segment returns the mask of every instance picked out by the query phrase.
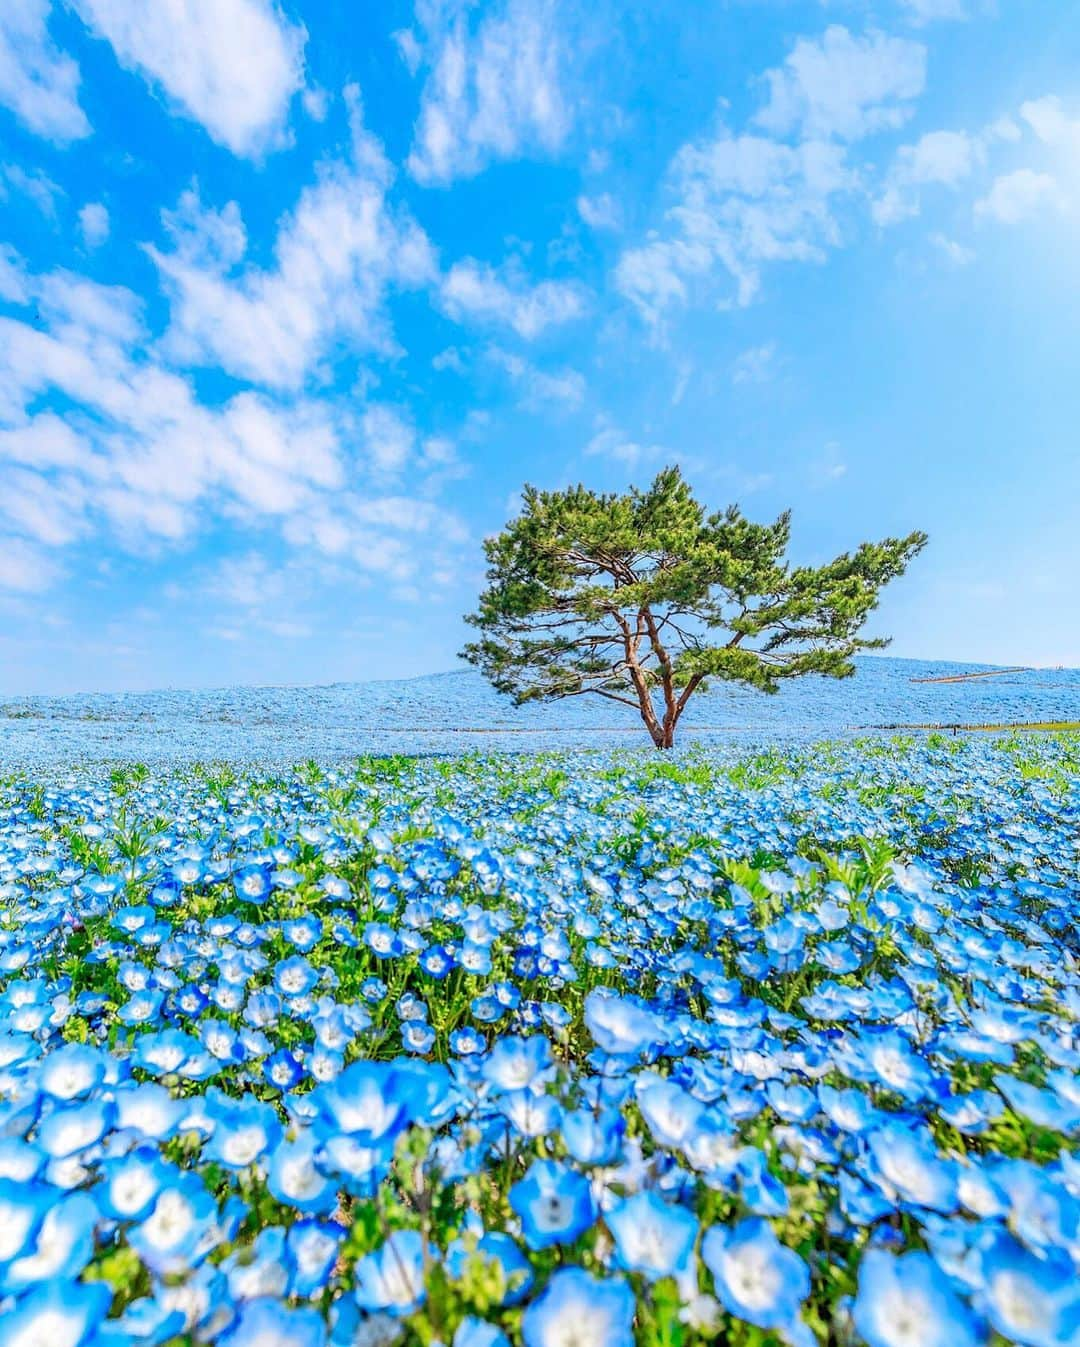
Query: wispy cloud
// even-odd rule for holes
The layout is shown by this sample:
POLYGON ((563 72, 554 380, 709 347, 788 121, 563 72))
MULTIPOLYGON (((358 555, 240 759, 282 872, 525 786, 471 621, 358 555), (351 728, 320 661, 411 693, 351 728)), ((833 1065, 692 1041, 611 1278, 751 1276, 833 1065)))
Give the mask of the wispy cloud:
POLYGON ((417 28, 398 35, 399 46, 411 70, 427 70, 408 168, 413 177, 425 184, 444 185, 456 178, 475 176, 491 161, 509 159, 529 150, 549 154, 560 148, 570 125, 570 112, 561 87, 560 23, 555 0, 511 0, 501 5, 475 8, 466 4, 421 0, 417 5, 417 28))
POLYGON ((732 382, 737 385, 751 383, 762 383, 771 379, 775 371, 776 344, 772 342, 750 348, 741 352, 732 365, 732 382))
POLYGON ((204 207, 195 187, 184 194, 176 210, 165 217, 174 244, 169 252, 153 245, 146 249, 160 271, 172 304, 172 320, 165 342, 172 357, 183 362, 219 365, 234 375, 275 388, 298 388, 337 340, 361 349, 390 349, 394 343, 383 305, 390 287, 423 285, 434 276, 434 257, 428 238, 411 217, 388 204, 389 169, 376 142, 358 132, 358 150, 352 161, 335 160, 324 164, 316 182, 304 189, 294 210, 279 221, 271 266, 242 266, 248 238, 235 201, 220 210, 204 207))
POLYGON ((126 289, 104 287, 67 272, 33 274, 6 255, 2 292, 17 305, 34 305, 35 315, 0 316, 0 343, 6 355, 0 371, 0 535, 15 539, 1 574, 9 588, 28 588, 35 573, 47 578, 55 564, 35 566, 39 556, 103 536, 142 555, 185 543, 209 524, 227 521, 233 532, 275 524, 286 541, 349 559, 361 568, 407 578, 421 565, 421 553, 395 535, 427 535, 441 545, 460 543, 464 530, 441 506, 397 492, 381 496, 362 481, 364 472, 401 467, 413 444, 411 427, 391 410, 369 408, 359 424, 370 454, 358 462, 352 450, 358 431, 351 408, 328 398, 284 400, 248 390, 213 406, 201 401, 189 379, 163 365, 148 340, 137 298, 126 289), (44 395, 58 397, 66 410, 38 410, 44 395))
POLYGON ((172 107, 201 124, 213 139, 239 155, 257 155, 282 143, 291 97, 303 86, 305 28, 287 21, 277 7, 266 0, 186 0, 182 3, 147 3, 143 0, 71 0, 87 26, 110 43, 121 66, 141 73, 154 88, 164 91, 172 107))
POLYGON ((29 130, 47 139, 65 144, 87 137, 92 128, 78 101, 80 73, 77 63, 57 48, 49 33, 50 0, 13 0, 0 6, 0 104, 10 108, 29 130))
POLYGON ((458 322, 472 321, 509 327, 527 341, 536 338, 549 327, 564 324, 580 317, 585 312, 586 296, 583 287, 576 281, 543 281, 533 284, 516 261, 512 261, 498 268, 469 258, 453 265, 442 282, 441 299, 447 313, 458 322))
POLYGON ((782 66, 765 73, 770 99, 753 120, 769 133, 784 136, 795 134, 804 140, 833 139, 856 141, 876 132, 899 128, 914 112, 914 101, 923 91, 926 75, 926 50, 923 44, 877 32, 857 37, 841 25, 831 25, 820 40, 800 38, 782 66))

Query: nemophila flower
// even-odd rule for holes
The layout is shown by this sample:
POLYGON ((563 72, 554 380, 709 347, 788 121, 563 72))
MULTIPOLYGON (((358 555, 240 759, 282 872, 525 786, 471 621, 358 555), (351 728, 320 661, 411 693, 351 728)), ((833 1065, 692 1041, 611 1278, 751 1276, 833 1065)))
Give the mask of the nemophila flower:
POLYGON ((279 1090, 291 1090, 304 1078, 304 1069, 293 1054, 287 1049, 281 1048, 263 1063, 262 1074, 267 1083, 279 1090))
POLYGON ((539 1250, 555 1244, 572 1243, 593 1224, 597 1212, 589 1180, 564 1164, 549 1160, 534 1160, 525 1177, 511 1188, 509 1196, 510 1206, 520 1219, 523 1238, 530 1249, 539 1250))
POLYGON ((740 1192, 745 1205, 758 1216, 776 1217, 785 1215, 789 1209, 789 1199, 784 1185, 769 1169, 766 1155, 755 1147, 745 1147, 740 1150, 736 1165, 736 1172, 740 1192))
POLYGON ((8 1290, 18 1294, 21 1290, 52 1280, 69 1281, 82 1274, 94 1252, 94 1232, 100 1216, 95 1202, 85 1193, 75 1192, 64 1197, 47 1211, 24 1254, 10 1263, 3 1274, 3 1280, 8 1290))
POLYGON ((127 1025, 149 1024, 158 1020, 164 999, 163 992, 154 990, 146 990, 133 994, 117 1013, 118 1020, 127 1025))
POLYGON ((239 1046, 239 1037, 237 1031, 224 1021, 209 1019, 203 1021, 200 1026, 199 1036, 202 1044, 216 1059, 225 1062, 237 1062, 243 1060, 243 1054, 239 1046))
POLYGON ((96 1329, 104 1322, 112 1297, 112 1290, 104 1282, 90 1283, 49 1281, 29 1291, 4 1312, 0 1340, 12 1347, 34 1347, 38 1344, 46 1344, 50 1347, 79 1347, 91 1339, 96 1329))
POLYGON ((858 1293, 853 1308, 853 1319, 858 1332, 870 1347, 973 1347, 983 1339, 973 1315, 951 1286, 949 1280, 929 1255, 918 1250, 896 1256, 882 1249, 870 1249, 864 1255, 859 1266, 858 1293))
POLYGON ((867 1134, 865 1176, 891 1200, 946 1213, 953 1211, 957 1206, 956 1165, 939 1155, 931 1137, 927 1132, 897 1123, 889 1123, 867 1134))
POLYGON ((325 1288, 336 1261, 346 1231, 335 1223, 304 1219, 289 1227, 285 1239, 285 1249, 290 1266, 289 1289, 291 1294, 303 1297, 311 1296, 325 1288))
POLYGON ((586 1025, 595 1043, 602 1051, 619 1056, 638 1057, 663 1037, 657 1018, 641 1004, 631 998, 618 996, 603 989, 595 989, 586 996, 584 1015, 586 1025))
POLYGON ((633 1290, 620 1278, 599 1279, 578 1268, 563 1268, 554 1273, 541 1295, 528 1306, 522 1320, 522 1336, 525 1347, 627 1347, 632 1347, 635 1306, 633 1290))
POLYGON ((1014 1111, 1040 1126, 1067 1133, 1080 1127, 1080 1103, 1064 1098, 1052 1090, 1043 1089, 1003 1073, 994 1075, 994 1083, 1014 1111))
POLYGON ((378 1251, 361 1259, 356 1268, 355 1297, 361 1308, 370 1311, 385 1311, 394 1315, 407 1315, 419 1307, 426 1297, 424 1282, 424 1244, 420 1233, 410 1230, 399 1230, 392 1233, 378 1251))
POLYGON ((659 1145, 676 1148, 695 1130, 705 1111, 704 1104, 672 1081, 661 1080, 649 1085, 638 1094, 638 1105, 653 1137, 659 1145))
POLYGON ((453 1031, 449 1037, 449 1044, 452 1052, 461 1056, 472 1056, 483 1052, 486 1047, 486 1040, 479 1032, 467 1026, 461 1029, 453 1031))
POLYGON ((436 1039, 436 1033, 429 1025, 422 1021, 412 1021, 403 1025, 401 1029, 402 1044, 406 1051, 419 1055, 424 1055, 431 1051, 436 1039))
POLYGON ((246 902, 260 904, 268 898, 272 889, 272 880, 271 867, 263 864, 251 864, 239 867, 233 873, 233 880, 236 896, 246 902))
POLYGON ((26 1183, 36 1177, 45 1166, 46 1158, 34 1145, 17 1136, 0 1137, 0 1180, 12 1180, 18 1183, 26 1183))
POLYGON ((579 1109, 563 1114, 560 1125, 561 1135, 569 1153, 578 1163, 589 1167, 611 1165, 618 1157, 626 1127, 623 1115, 613 1110, 594 1111, 590 1109, 579 1109))
POLYGON ((1028 1250, 1002 1229, 992 1234, 976 1251, 977 1285, 974 1303, 983 1311, 993 1327, 1008 1340, 1029 1347, 1073 1347, 1080 1327, 1080 1284, 1073 1258, 1058 1249, 1038 1256, 1028 1250))
POLYGON ((51 1188, 43 1184, 15 1182, 9 1179, 0 1179, 0 1268, 26 1252, 40 1223, 55 1197, 51 1188))
POLYGON ((500 1231, 485 1231, 474 1242, 467 1238, 458 1238, 448 1248, 445 1263, 446 1274, 453 1280, 461 1280, 475 1261, 487 1267, 493 1266, 497 1271, 504 1289, 502 1303, 512 1305, 520 1303, 525 1297, 533 1283, 533 1272, 527 1259, 511 1236, 500 1231))
POLYGON ((326 1330, 322 1316, 312 1309, 290 1309, 269 1298, 260 1298, 249 1301, 241 1307, 236 1323, 218 1340, 226 1347, 322 1347, 326 1339, 326 1330))
POLYGON ((988 1090, 976 1090, 964 1095, 955 1095, 938 1103, 938 1113, 949 1124, 967 1135, 978 1135, 984 1132, 991 1123, 1004 1112, 1004 1104, 999 1096, 988 1090))
POLYGON ((120 1089, 115 1092, 115 1127, 121 1131, 130 1131, 138 1137, 162 1141, 176 1134, 185 1116, 186 1108, 185 1102, 174 1097, 165 1086, 153 1083, 145 1083, 120 1089))
POLYGON ((540 1034, 527 1038, 507 1036, 496 1041, 482 1067, 483 1078, 496 1089, 509 1091, 522 1089, 531 1085, 546 1073, 551 1063, 551 1049, 548 1040, 540 1034))
POLYGON ((148 1213, 162 1189, 172 1180, 173 1172, 161 1158, 155 1147, 141 1146, 122 1157, 104 1162, 99 1169, 103 1180, 95 1189, 95 1197, 104 1213, 119 1221, 139 1221, 148 1213))
POLYGON ((1019 1159, 998 1162, 993 1168, 994 1189, 1005 1199, 1010 1225, 1023 1242, 1036 1251, 1052 1248, 1080 1248, 1080 1194, 1072 1192, 1056 1178, 1035 1165, 1019 1159))
POLYGON ((157 1076, 179 1073, 188 1061, 201 1055, 202 1046, 196 1038, 178 1029, 168 1029, 153 1033, 142 1034, 137 1037, 131 1056, 131 1065, 157 1076))
POLYGON ((209 1103, 207 1111, 214 1124, 214 1131, 204 1149, 204 1157, 234 1170, 241 1170, 263 1160, 276 1145, 282 1133, 281 1124, 274 1110, 269 1104, 256 1100, 239 1101, 216 1095, 209 1103))
POLYGON ((37 1131, 37 1145, 53 1159, 63 1159, 85 1150, 99 1142, 112 1124, 116 1109, 110 1101, 102 1099, 92 1099, 80 1104, 71 1104, 54 1109, 42 1122, 37 1131))
POLYGON ((316 917, 310 915, 285 921, 282 925, 282 933, 287 941, 304 954, 309 953, 322 937, 323 927, 322 922, 316 917))
POLYGON ((235 1250, 224 1259, 220 1266, 226 1277, 229 1297, 235 1302, 249 1301, 262 1297, 284 1297, 288 1289, 289 1271, 286 1265, 285 1248, 285 1230, 280 1226, 266 1226, 260 1230, 250 1246, 235 1250))
POLYGON ((501 1329, 496 1325, 484 1320, 471 1316, 462 1320, 455 1332, 451 1347, 509 1347, 509 1340, 501 1329))
POLYGON ((383 923, 369 922, 364 930, 363 936, 364 942, 371 951, 378 957, 384 959, 391 958, 400 952, 400 942, 393 928, 383 923))
POLYGON ((615 1240, 618 1265, 628 1271, 640 1273, 650 1282, 686 1271, 699 1229, 697 1218, 683 1207, 666 1202, 653 1191, 642 1191, 619 1202, 605 1214, 605 1220, 615 1240))
POLYGON ((38 1086, 46 1094, 60 1101, 69 1101, 89 1094, 104 1078, 106 1070, 106 1058, 99 1049, 79 1044, 66 1044, 47 1055, 38 1077, 38 1086))
POLYGON ((164 1275, 180 1271, 193 1264, 207 1227, 216 1215, 216 1206, 213 1197, 197 1177, 189 1174, 178 1174, 174 1183, 159 1193, 149 1215, 128 1231, 127 1239, 146 1266, 156 1273, 164 1275))
POLYGON ((315 1126, 324 1140, 337 1133, 347 1134, 362 1146, 375 1146, 385 1138, 392 1138, 408 1123, 406 1078, 382 1062, 358 1061, 346 1068, 334 1081, 318 1087, 313 1098, 319 1111, 315 1126))
POLYGON ((702 1257, 713 1276, 717 1296, 728 1312, 761 1328, 784 1329, 796 1322, 801 1305, 810 1292, 810 1271, 797 1253, 781 1244, 765 1220, 750 1217, 731 1229, 715 1226, 706 1231, 701 1250, 702 1257))
POLYGON ((558 1127, 562 1114, 562 1106, 554 1095, 534 1093, 532 1089, 526 1088, 505 1093, 498 1098, 498 1111, 508 1119, 519 1134, 524 1137, 535 1137, 547 1135, 558 1127))

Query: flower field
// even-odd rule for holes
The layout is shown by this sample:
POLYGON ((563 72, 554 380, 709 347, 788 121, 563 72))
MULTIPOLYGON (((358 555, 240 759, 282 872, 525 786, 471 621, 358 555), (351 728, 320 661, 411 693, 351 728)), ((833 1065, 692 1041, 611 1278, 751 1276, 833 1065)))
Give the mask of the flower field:
POLYGON ((869 1347, 958 1347, 999 1341, 1050 1347, 1080 1343, 1080 899, 1080 738, 929 737, 746 748, 704 746, 669 757, 633 752, 369 759, 329 769, 87 768, 22 776, 0 782, 0 1344, 20 1347, 180 1343, 588 1347, 869 1343, 869 1347))

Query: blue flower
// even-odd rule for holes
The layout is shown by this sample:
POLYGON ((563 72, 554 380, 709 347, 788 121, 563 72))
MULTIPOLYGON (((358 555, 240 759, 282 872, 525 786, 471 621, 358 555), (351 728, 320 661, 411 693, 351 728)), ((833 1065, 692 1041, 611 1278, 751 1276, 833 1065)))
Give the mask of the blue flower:
POLYGON ((483 1263, 496 1265, 506 1288, 503 1303, 513 1305, 524 1299, 533 1281, 533 1275, 529 1262, 511 1236, 501 1231, 488 1231, 480 1235, 473 1248, 465 1239, 459 1238, 448 1248, 445 1264, 447 1275, 454 1279, 462 1279, 471 1260, 478 1259, 483 1263))
POLYGON ((7 1344, 27 1344, 48 1343, 60 1347, 81 1347, 104 1321, 112 1298, 112 1291, 106 1284, 48 1280, 27 1293, 5 1312, 0 1330, 0 1342, 7 1344))
POLYGON ((614 1237, 619 1266, 628 1271, 640 1273, 650 1282, 686 1271, 699 1228, 697 1219, 686 1208, 667 1203, 652 1191, 643 1191, 619 1202, 604 1218, 614 1237))
POLYGON ((290 1293, 302 1297, 311 1296, 325 1287, 336 1262, 345 1233, 342 1227, 334 1223, 305 1219, 294 1224, 288 1229, 285 1240, 285 1248, 292 1270, 290 1278, 290 1293))
POLYGON ((70 1281, 83 1272, 94 1253, 94 1230, 100 1218, 95 1202, 86 1194, 77 1191, 62 1198, 50 1207, 40 1224, 30 1246, 22 1257, 9 1264, 3 1276, 8 1290, 18 1293, 20 1289, 51 1280, 70 1281))
POLYGON ((281 1140, 270 1157, 267 1185, 276 1200, 309 1214, 330 1214, 337 1207, 337 1183, 320 1168, 317 1162, 318 1143, 311 1130, 303 1130, 295 1141, 281 1140))
POLYGON ((509 1341, 504 1333, 498 1326, 472 1316, 462 1319, 453 1338, 452 1347, 509 1347, 509 1341))
POLYGON ((410 1314, 422 1304, 426 1295, 424 1280, 424 1244, 420 1233, 410 1230, 398 1230, 391 1234, 379 1250, 361 1259, 356 1268, 356 1299, 361 1308, 370 1311, 384 1311, 397 1316, 410 1314))
POLYGON ((762 1328, 782 1329, 796 1322, 801 1305, 810 1292, 810 1271, 800 1256, 781 1244, 766 1221, 758 1217, 742 1220, 733 1230, 715 1225, 707 1231, 702 1244, 702 1257, 713 1276, 717 1295, 726 1309, 738 1318, 762 1328))
POLYGON ((593 1224, 597 1213, 589 1180, 564 1164, 549 1160, 535 1160, 525 1176, 510 1189, 509 1203, 521 1221, 523 1238, 530 1249, 539 1250, 555 1244, 571 1243, 593 1224))
POLYGON ((322 1347, 326 1339, 325 1323, 319 1313, 312 1309, 290 1309, 269 1298, 256 1298, 242 1305, 236 1324, 219 1339, 223 1347, 322 1347))
POLYGON ((238 898, 248 903, 261 904, 270 895, 272 887, 271 867, 263 864, 249 864, 237 868, 233 873, 234 889, 238 898))
POLYGON ((955 1210, 957 1205, 956 1165, 939 1155, 931 1137, 926 1131, 891 1122, 870 1133, 866 1139, 867 1150, 866 1175, 889 1199, 945 1213, 955 1210))
POLYGON ((551 1049, 548 1040, 543 1035, 535 1035, 528 1038, 507 1036, 497 1040, 482 1067, 482 1077, 498 1090, 510 1091, 524 1088, 533 1084, 546 1073, 551 1063, 551 1049))
POLYGON ((605 989, 596 988, 586 996, 584 1015, 586 1026, 600 1050, 614 1055, 636 1057, 645 1052, 663 1037, 663 1032, 655 1015, 633 998, 619 996, 605 989))
POLYGON ((982 1340, 973 1315, 951 1287, 948 1279, 930 1256, 918 1250, 896 1256, 882 1249, 870 1249, 864 1255, 859 1268, 858 1292, 853 1309, 854 1325, 870 1347, 974 1347, 982 1340))
POLYGON ((239 1101, 218 1095, 209 1102, 207 1111, 214 1124, 214 1132, 204 1151, 205 1157, 234 1170, 241 1170, 264 1160, 279 1140, 282 1131, 281 1124, 274 1110, 270 1105, 254 1099, 239 1101))
POLYGON ((217 1212, 214 1199, 197 1176, 178 1173, 172 1185, 160 1192, 149 1215, 128 1232, 128 1241, 151 1271, 164 1275, 183 1270, 198 1260, 196 1254, 217 1212))
POLYGON ((568 1343, 576 1343, 583 1347, 633 1347, 634 1293, 622 1278, 599 1279, 578 1268, 566 1268, 556 1271, 540 1296, 527 1307, 522 1320, 523 1347, 564 1347, 568 1343))
POLYGON ((1080 1281, 1072 1258, 1063 1251, 1054 1250, 1042 1256, 1031 1253, 1004 1231, 997 1231, 977 1252, 979 1279, 976 1301, 994 1328, 1006 1338, 1027 1347, 1074 1347, 1080 1331, 1080 1281))

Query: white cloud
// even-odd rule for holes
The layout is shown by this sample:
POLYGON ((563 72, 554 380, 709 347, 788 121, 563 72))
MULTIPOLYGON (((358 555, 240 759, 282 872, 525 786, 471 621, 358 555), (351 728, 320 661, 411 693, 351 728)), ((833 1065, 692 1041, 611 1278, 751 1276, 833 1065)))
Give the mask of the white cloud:
POLYGON ((91 249, 101 246, 108 237, 110 230, 110 220, 107 208, 101 202, 92 202, 84 205, 79 212, 79 226, 86 246, 91 249))
POLYGON ((257 155, 281 142, 291 98, 303 86, 305 29, 291 23, 267 0, 82 0, 72 1, 87 26, 110 43, 121 66, 139 71, 149 82, 162 88, 176 107, 203 126, 212 138, 238 155, 257 155))
POLYGON ((898 150, 890 169, 884 190, 872 207, 873 217, 878 224, 889 225, 919 213, 921 206, 921 188, 928 185, 939 185, 954 188, 971 175, 984 153, 981 141, 963 131, 938 130, 925 135, 912 145, 903 146, 898 150))
POLYGON ((585 447, 586 455, 603 457, 631 467, 665 458, 669 455, 669 450, 662 446, 654 444, 644 444, 633 439, 618 427, 607 422, 605 418, 599 418, 597 431, 585 447))
POLYGON ((0 536, 0 591, 12 591, 18 593, 34 593, 46 590, 56 581, 59 571, 55 561, 42 549, 19 538, 0 536))
MULTIPOLYGON (((67 272, 31 276, 7 253, 5 293, 36 307, 36 322, 0 317, 0 347, 6 354, 0 370, 0 532, 19 538, 20 557, 36 549, 62 548, 104 534, 116 544, 139 552, 184 541, 211 521, 227 520, 233 528, 277 526, 286 539, 350 557, 359 566, 406 576, 422 564, 422 556, 393 537, 394 532, 426 532, 442 546, 461 540, 460 526, 431 501, 358 493, 367 469, 386 465, 388 426, 384 420, 375 463, 358 461, 346 447, 356 442, 357 430, 350 407, 301 397, 287 402, 252 391, 238 392, 219 405, 204 405, 188 380, 162 366, 147 339, 136 297, 126 290, 103 287, 67 272), (62 413, 36 409, 44 396, 70 407, 62 413)), ((359 427, 368 432, 379 429, 377 418, 359 427)))
POLYGON ((833 198, 852 190, 856 181, 845 165, 842 147, 817 140, 791 146, 758 135, 733 136, 724 128, 716 138, 689 144, 678 151, 667 176, 675 203, 666 214, 671 230, 623 253, 616 267, 615 284, 649 322, 658 322, 667 307, 688 300, 691 287, 703 289, 717 266, 727 271, 735 284, 735 303, 747 305, 759 290, 761 265, 784 260, 821 261, 840 236, 831 208, 833 198))
MULTIPOLYGON (((819 40, 799 39, 783 66, 765 73, 766 103, 750 121, 758 130, 740 133, 721 125, 717 134, 684 144, 670 163, 665 182, 669 203, 662 226, 622 253, 615 268, 614 285, 660 333, 666 311, 691 300, 709 299, 721 307, 749 304, 759 292, 763 267, 780 262, 820 262, 844 240, 841 207, 865 197, 866 167, 850 162, 848 145, 878 131, 895 130, 909 118, 925 83, 926 50, 922 44, 876 32, 857 38, 842 26, 832 25, 819 40), (731 287, 717 286, 717 273, 729 276, 731 287)), ((944 164, 949 145, 933 141, 915 149, 904 171, 915 176, 956 171, 944 164)), ((891 196, 880 208, 884 214, 900 209, 891 196)))
POLYGON ((78 103, 80 75, 77 63, 55 46, 47 29, 51 0, 8 0, 0 8, 0 104, 10 108, 29 130, 45 138, 64 144, 89 136, 92 127, 78 103))
POLYGON ((1013 224, 1051 210, 1059 210, 1063 204, 1062 193, 1055 176, 1025 168, 997 176, 986 195, 974 204, 976 216, 990 217, 1007 224, 1013 224))
POLYGON ((370 460, 376 469, 385 473, 398 473, 411 458, 415 447, 415 430, 409 421, 399 410, 383 405, 375 405, 366 410, 362 418, 362 427, 370 460))
POLYGON ((453 265, 442 282, 441 300, 448 314, 458 323, 472 320, 511 327, 522 338, 529 340, 536 338, 548 327, 562 324, 580 317, 585 311, 585 292, 576 282, 544 281, 532 286, 517 262, 511 262, 498 269, 469 258, 453 265))
POLYGON ((902 4, 916 23, 926 23, 937 20, 957 20, 970 17, 966 0, 901 0, 902 4))
POLYGON ((744 350, 735 360, 732 367, 732 383, 738 384, 767 382, 772 376, 775 368, 776 343, 768 343, 744 350))
POLYGON ((976 254, 974 250, 939 232, 930 235, 930 243, 942 253, 945 258, 955 266, 964 266, 970 264, 975 260, 976 254))
POLYGON ((1040 99, 1028 101, 1021 106, 1020 116, 1045 145, 1064 152, 1074 170, 1080 169, 1080 119, 1074 120, 1069 117, 1061 99, 1055 96, 1048 96, 1040 99))
POLYGON ((811 466, 810 473, 812 482, 818 486, 825 486, 838 480, 847 474, 847 464, 840 458, 840 446, 835 442, 830 442, 825 445, 823 453, 811 466))
POLYGON ((437 353, 432 359, 432 367, 437 371, 451 370, 460 375, 466 373, 466 367, 461 353, 457 347, 451 346, 437 353))
POLYGON ((488 353, 490 359, 507 373, 521 391, 523 405, 531 409, 554 403, 569 408, 579 407, 584 400, 586 389, 585 379, 579 371, 567 368, 546 372, 515 354, 493 347, 488 353))
POLYGON ((802 139, 836 139, 854 141, 876 132, 900 127, 912 114, 914 102, 925 86, 926 48, 919 43, 875 32, 859 38, 840 25, 831 25, 819 41, 799 38, 783 67, 766 72, 770 98, 754 120, 768 132, 782 136, 797 133, 802 139))
POLYGON ((591 228, 598 231, 619 229, 620 223, 620 213, 618 204, 610 194, 604 193, 593 197, 582 195, 577 198, 577 210, 584 223, 591 228))
MULTIPOLYGON (((1037 166, 1024 166, 997 176, 986 193, 975 205, 975 215, 1011 225, 1035 217, 1080 210, 1080 118, 1072 119, 1060 97, 1049 96, 1025 102, 1020 108, 1020 119, 1042 148, 1037 166)), ((1023 140, 1023 131, 1017 126, 1015 140, 1023 140)))
POLYGON ((28 170, 14 163, 0 166, 0 199, 22 198, 28 201, 50 222, 56 218, 58 201, 65 195, 62 188, 46 174, 38 170, 28 170))
POLYGON ((498 7, 473 7, 458 0, 418 0, 417 13, 421 33, 397 34, 398 45, 411 68, 428 67, 408 168, 419 183, 445 184, 459 177, 474 176, 493 160, 509 159, 525 151, 555 152, 568 132, 570 115, 561 89, 559 35, 563 31, 554 0, 509 0, 498 7))
POLYGON ((146 249, 159 268, 172 304, 172 320, 166 339, 167 352, 179 362, 219 365, 235 376, 276 388, 298 388, 338 341, 363 349, 393 350, 392 336, 383 306, 390 287, 420 285, 434 275, 434 259, 427 236, 408 216, 392 211, 385 200, 390 171, 374 143, 362 138, 356 163, 324 163, 315 183, 304 190, 294 211, 279 222, 271 266, 238 267, 246 251, 246 234, 235 202, 218 212, 204 208, 195 189, 186 192, 166 222, 174 238, 174 250, 146 249))

